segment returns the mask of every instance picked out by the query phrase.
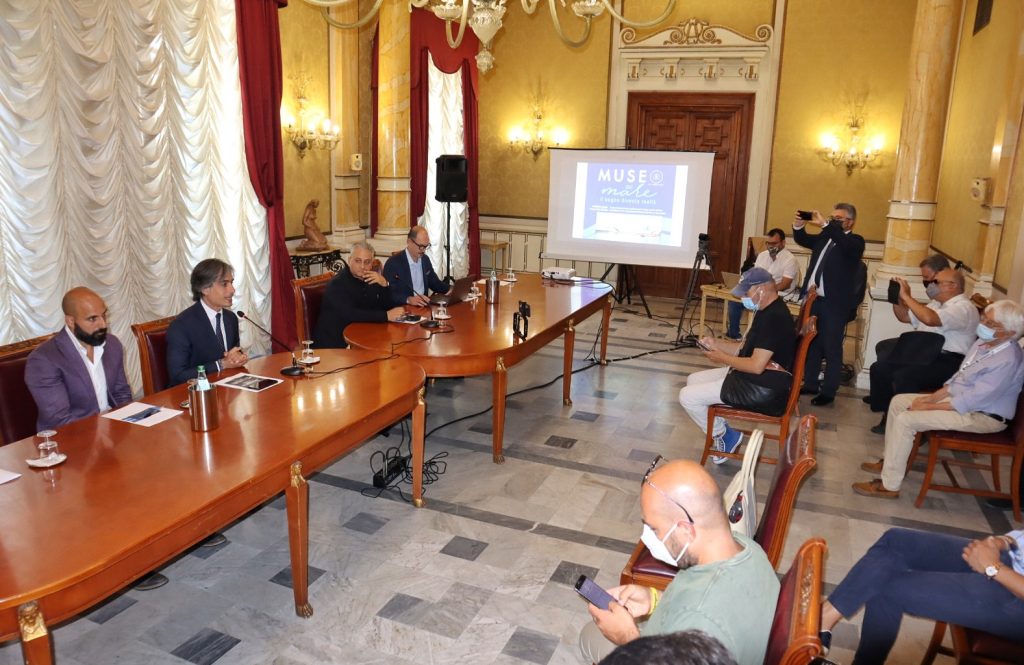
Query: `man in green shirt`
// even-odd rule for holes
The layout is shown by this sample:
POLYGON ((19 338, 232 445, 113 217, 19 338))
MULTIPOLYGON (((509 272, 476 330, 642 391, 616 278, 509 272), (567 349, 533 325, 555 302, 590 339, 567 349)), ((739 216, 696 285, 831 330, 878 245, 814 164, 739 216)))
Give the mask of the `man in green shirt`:
POLYGON ((597 663, 613 649, 642 635, 664 634, 693 629, 701 630, 721 641, 740 665, 762 665, 779 591, 779 580, 759 545, 731 531, 719 489, 711 476, 700 465, 690 461, 673 461, 655 470, 660 455, 642 481, 640 500, 644 529, 642 540, 656 558, 681 569, 663 594, 652 588, 636 585, 617 586, 607 591, 618 600, 607 609, 588 606, 594 621, 581 631, 580 646, 584 663, 597 663))

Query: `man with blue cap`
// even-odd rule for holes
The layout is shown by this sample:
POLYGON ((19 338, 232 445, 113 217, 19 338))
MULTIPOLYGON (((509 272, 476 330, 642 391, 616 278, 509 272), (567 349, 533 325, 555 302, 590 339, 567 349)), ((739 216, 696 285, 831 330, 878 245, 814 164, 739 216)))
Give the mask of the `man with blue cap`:
MULTIPOLYGON (((754 313, 753 322, 744 340, 736 342, 705 337, 700 340, 705 356, 722 367, 692 373, 678 395, 680 403, 700 429, 706 432, 709 405, 724 403, 772 415, 781 415, 792 384, 792 367, 795 355, 796 337, 792 316, 778 293, 777 286, 770 272, 756 266, 744 273, 732 293, 742 299, 743 306, 754 313), (750 402, 736 404, 736 398, 742 395, 750 402), (722 391, 728 377, 730 384, 727 390, 722 391)), ((729 427, 722 418, 716 418, 713 427, 714 449, 734 453, 742 442, 742 433, 729 427)), ((722 464, 727 458, 712 455, 711 460, 716 464, 722 464)))

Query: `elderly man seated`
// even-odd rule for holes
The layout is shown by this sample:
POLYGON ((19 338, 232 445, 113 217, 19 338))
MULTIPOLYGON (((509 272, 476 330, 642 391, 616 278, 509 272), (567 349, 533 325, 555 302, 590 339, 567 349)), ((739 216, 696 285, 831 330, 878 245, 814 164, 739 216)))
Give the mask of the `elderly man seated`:
POLYGON ((347 348, 344 331, 348 324, 355 322, 384 322, 397 319, 404 314, 404 307, 391 307, 387 280, 380 274, 371 269, 375 254, 373 248, 366 240, 353 243, 347 268, 338 273, 329 283, 324 294, 319 316, 312 334, 315 348, 347 348))
POLYGON ((924 431, 937 430, 988 433, 1002 431, 1014 416, 1018 397, 1024 380, 1024 353, 1017 342, 1024 332, 1024 308, 1011 300, 1001 300, 987 306, 977 328, 978 341, 972 345, 960 367, 941 389, 931 394, 900 394, 893 398, 888 411, 889 422, 885 439, 884 458, 877 462, 866 462, 860 466, 864 470, 881 474, 881 478, 852 484, 854 491, 861 495, 897 499, 916 433, 924 431))
MULTIPOLYGON (((793 379, 791 372, 795 356, 796 337, 793 320, 785 304, 779 296, 774 278, 767 270, 755 267, 743 274, 739 283, 732 293, 742 298, 744 307, 755 312, 749 332, 742 343, 702 337, 700 343, 708 359, 726 366, 690 374, 685 387, 680 390, 679 401, 693 421, 706 433, 709 406, 722 403, 773 415, 780 415, 784 410, 793 379), (738 403, 729 398, 733 392, 727 381, 754 386, 753 390, 735 391, 759 397, 756 403, 738 403)), ((713 427, 714 449, 731 453, 736 451, 742 440, 742 433, 729 427, 722 418, 716 418, 713 427)), ((722 464, 727 458, 713 455, 712 462, 722 464)))

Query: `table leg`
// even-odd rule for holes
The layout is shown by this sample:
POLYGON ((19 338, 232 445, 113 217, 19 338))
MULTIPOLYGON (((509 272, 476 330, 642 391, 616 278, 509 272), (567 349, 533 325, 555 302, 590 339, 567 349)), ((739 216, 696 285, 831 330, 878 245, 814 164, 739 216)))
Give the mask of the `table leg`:
POLYGON ((289 486, 286 491, 286 507, 287 511, 292 582, 296 613, 299 617, 308 618, 312 616, 313 609, 308 600, 308 485, 302 474, 302 463, 298 461, 291 464, 291 477, 289 486))
POLYGON ((52 641, 38 605, 34 600, 19 606, 18 611, 18 619, 23 657, 25 665, 49 665, 54 662, 52 641))
POLYGON ((422 498, 423 476, 424 448, 425 416, 426 407, 424 398, 425 388, 421 388, 418 394, 417 404, 412 413, 412 429, 411 448, 412 462, 412 491, 413 505, 418 508, 423 507, 424 503, 422 498))
POLYGON ((612 297, 609 295, 606 299, 602 316, 602 327, 601 346, 600 365, 608 365, 607 354, 607 347, 609 334, 610 318, 612 307, 612 297))
MULTIPOLYGON (((699 331, 698 338, 704 334, 705 328, 706 309, 707 301, 707 294, 702 290, 701 298, 700 313, 700 326, 699 331)), ((686 304, 684 303, 684 309, 686 304)))
POLYGON ((574 322, 571 317, 567 323, 564 335, 563 385, 563 405, 568 406, 572 406, 571 393, 571 383, 573 358, 575 335, 574 322))
POLYGON ((505 415, 505 404, 507 388, 507 369, 504 364, 503 357, 498 356, 493 376, 493 389, 492 451, 494 463, 499 464, 505 462, 502 450, 505 415))

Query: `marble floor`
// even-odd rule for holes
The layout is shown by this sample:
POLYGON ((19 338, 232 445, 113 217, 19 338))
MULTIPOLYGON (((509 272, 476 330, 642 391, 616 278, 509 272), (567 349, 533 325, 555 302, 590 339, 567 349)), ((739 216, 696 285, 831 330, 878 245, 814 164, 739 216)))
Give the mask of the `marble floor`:
MULTIPOLYGON (((688 373, 709 366, 696 350, 666 351, 674 341, 678 308, 671 302, 652 302, 657 319, 647 319, 630 306, 616 308, 610 328, 609 358, 623 358, 650 351, 663 352, 587 369, 598 325, 597 317, 577 326, 576 363, 571 406, 562 406, 560 382, 530 391, 560 375, 562 352, 560 340, 510 371, 508 411, 504 465, 492 464, 490 450, 491 414, 472 415, 488 407, 491 393, 489 377, 437 381, 429 390, 427 453, 439 474, 426 489, 426 507, 415 510, 398 491, 380 494, 371 486, 371 454, 402 443, 400 426, 311 477, 310 591, 315 613, 309 620, 295 617, 292 601, 283 497, 278 497, 225 530, 226 545, 189 551, 163 567, 170 583, 154 591, 121 593, 53 631, 60 665, 160 664, 469 663, 568 665, 578 663, 576 637, 589 615, 570 585, 583 572, 612 587, 639 535, 638 480, 655 455, 697 459, 704 439, 676 402, 688 373)), ((826 580, 829 590, 886 528, 896 525, 972 536, 1010 530, 1010 516, 967 496, 932 494, 920 510, 912 506, 923 474, 910 473, 899 501, 878 500, 854 495, 849 483, 868 477, 857 466, 880 453, 883 438, 867 431, 878 420, 859 399, 863 392, 846 387, 832 406, 815 408, 803 397, 800 410, 819 415, 818 468, 802 489, 780 568, 787 569, 799 544, 812 535, 826 538, 829 547, 826 580)), ((917 663, 932 628, 928 622, 907 620, 890 663, 917 663)), ((836 629, 832 659, 849 663, 860 619, 836 629)), ((0 665, 22 662, 17 643, 0 647, 0 665)), ((731 462, 711 470, 723 487, 739 465, 731 462)), ((774 467, 761 466, 757 474, 762 497, 774 467)), ((985 482, 974 474, 966 482, 985 482)))

